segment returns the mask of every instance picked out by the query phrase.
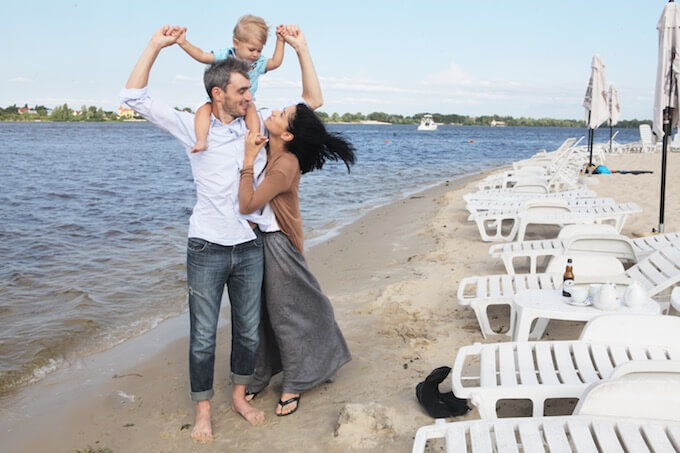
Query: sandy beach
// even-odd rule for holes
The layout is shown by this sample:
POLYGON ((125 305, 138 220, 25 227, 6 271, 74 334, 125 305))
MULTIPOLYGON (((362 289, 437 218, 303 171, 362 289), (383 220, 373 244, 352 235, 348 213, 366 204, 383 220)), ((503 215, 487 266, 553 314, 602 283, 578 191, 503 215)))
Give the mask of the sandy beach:
MULTIPOLYGON (((84 358, 69 369, 55 374, 0 401, 0 421, 3 452, 67 452, 88 447, 123 452, 307 451, 312 452, 376 451, 409 452, 417 428, 433 422, 415 400, 415 386, 436 367, 452 364, 458 347, 483 340, 471 309, 457 306, 455 293, 460 279, 476 274, 503 273, 502 262, 492 260, 473 223, 468 222, 462 195, 475 190, 479 175, 452 181, 375 210, 345 229, 338 236, 309 250, 308 262, 334 306, 336 315, 354 358, 338 373, 336 381, 303 395, 298 413, 288 417, 276 417, 273 412, 278 396, 277 380, 253 402, 268 414, 264 425, 252 427, 230 409, 228 373, 229 329, 222 328, 218 339, 213 424, 216 437, 211 445, 197 445, 189 439, 194 413, 188 390, 188 317, 169 320, 149 333, 97 355, 84 358)), ((623 234, 648 232, 657 225, 661 156, 657 153, 607 156, 608 168, 626 170, 652 170, 654 174, 618 174, 594 176, 600 183, 593 186, 599 197, 610 197, 620 202, 631 201, 643 206, 643 213, 628 218, 623 234)), ((666 200, 666 232, 680 230, 680 153, 669 153, 666 200)), ((549 338, 575 338, 579 331, 572 324, 557 322, 548 327, 549 338)), ((502 311, 492 320, 494 328, 506 330, 508 319, 502 311)), ((506 341, 508 337, 499 335, 484 342, 506 341)), ((463 418, 478 418, 474 409, 463 418)), ((228 319, 228 308, 224 309, 223 318, 228 319)))

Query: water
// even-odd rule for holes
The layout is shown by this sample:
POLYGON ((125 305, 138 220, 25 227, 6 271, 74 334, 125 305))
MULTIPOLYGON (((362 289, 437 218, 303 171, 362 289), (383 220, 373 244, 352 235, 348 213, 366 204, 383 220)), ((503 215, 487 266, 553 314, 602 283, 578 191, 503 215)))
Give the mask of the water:
MULTIPOLYGON (((185 255, 186 232, 195 196, 188 161, 179 143, 164 132, 147 123, 0 123, 0 323, 0 394, 36 380, 83 355, 102 350, 156 326, 162 320, 186 311, 185 255)), ((357 148, 358 161, 348 176, 343 164, 331 164, 322 171, 302 176, 301 201, 307 248, 327 238, 371 209, 441 182, 522 159, 542 148, 554 149, 567 137, 585 133, 581 130, 561 128, 502 128, 441 126, 436 132, 416 132, 416 126, 332 125, 328 127, 350 139, 357 148)), ((620 130, 618 142, 637 140, 637 130, 620 130)), ((599 131, 595 141, 606 141, 609 131, 599 131)))

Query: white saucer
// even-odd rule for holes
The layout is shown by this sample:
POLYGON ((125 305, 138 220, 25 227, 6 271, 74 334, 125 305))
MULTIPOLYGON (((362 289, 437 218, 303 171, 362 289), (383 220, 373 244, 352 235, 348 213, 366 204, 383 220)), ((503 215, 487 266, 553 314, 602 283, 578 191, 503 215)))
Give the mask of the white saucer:
POLYGON ((566 302, 571 305, 576 306, 588 306, 593 305, 589 297, 582 302, 577 302, 571 299, 567 300, 566 302))

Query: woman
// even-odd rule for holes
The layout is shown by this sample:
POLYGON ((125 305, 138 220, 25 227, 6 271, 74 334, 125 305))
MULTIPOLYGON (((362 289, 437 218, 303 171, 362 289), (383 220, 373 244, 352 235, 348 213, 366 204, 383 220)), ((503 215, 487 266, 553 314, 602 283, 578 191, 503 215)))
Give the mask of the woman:
POLYGON ((342 138, 328 133, 323 124, 311 109, 321 105, 322 99, 319 83, 302 33, 295 27, 287 29, 285 39, 298 53, 302 74, 304 103, 273 112, 264 122, 269 134, 265 177, 255 191, 253 181, 253 163, 257 154, 267 141, 264 136, 248 134, 239 190, 239 204, 242 213, 250 213, 270 203, 276 217, 276 225, 267 229, 263 236, 265 259, 264 295, 255 381, 248 387, 248 393, 253 397, 266 387, 274 374, 283 371, 281 398, 274 412, 279 416, 290 415, 298 409, 301 394, 324 382, 333 379, 336 371, 350 360, 351 356, 342 334, 335 321, 332 307, 328 298, 323 294, 317 281, 308 269, 304 256, 302 223, 298 195, 300 175, 315 169, 321 169, 327 160, 342 160, 348 167, 355 162, 354 147, 342 138))

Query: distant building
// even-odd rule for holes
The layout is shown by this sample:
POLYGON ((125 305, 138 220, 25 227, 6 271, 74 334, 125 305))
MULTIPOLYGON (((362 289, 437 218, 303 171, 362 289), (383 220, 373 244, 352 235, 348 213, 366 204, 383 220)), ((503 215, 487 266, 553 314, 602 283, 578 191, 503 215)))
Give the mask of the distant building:
POLYGON ((131 109, 126 107, 120 106, 119 105, 117 113, 120 118, 124 118, 131 119, 135 117, 135 112, 131 109))
POLYGON ((507 124, 503 121, 500 121, 492 120, 490 124, 491 127, 505 127, 506 125, 507 124))

